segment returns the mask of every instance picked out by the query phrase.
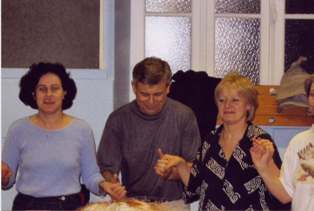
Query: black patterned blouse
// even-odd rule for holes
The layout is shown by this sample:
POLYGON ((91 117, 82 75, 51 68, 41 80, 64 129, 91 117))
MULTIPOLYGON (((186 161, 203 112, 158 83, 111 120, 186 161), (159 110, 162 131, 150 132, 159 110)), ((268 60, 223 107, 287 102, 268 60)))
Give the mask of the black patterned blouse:
MULTIPOLYGON (((251 158, 249 150, 252 145, 251 139, 255 136, 269 139, 274 143, 270 136, 262 129, 249 123, 244 136, 228 161, 227 160, 222 149, 218 143, 220 134, 222 130, 223 126, 221 126, 208 137, 203 143, 192 166, 189 183, 184 194, 185 200, 189 203, 194 201, 200 199, 199 210, 258 210, 281 209, 285 209, 268 191, 262 179, 255 168, 251 158)), ((274 159, 277 166, 280 167, 281 161, 276 145, 275 147, 274 159)))

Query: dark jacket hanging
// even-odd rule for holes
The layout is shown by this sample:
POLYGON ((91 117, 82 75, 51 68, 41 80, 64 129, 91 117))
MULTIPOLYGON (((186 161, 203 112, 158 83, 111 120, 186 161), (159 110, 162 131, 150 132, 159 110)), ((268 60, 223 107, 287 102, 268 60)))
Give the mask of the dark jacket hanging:
POLYGON ((190 107, 194 112, 197 118, 199 128, 202 140, 215 128, 217 119, 217 114, 218 112, 214 97, 214 92, 217 85, 221 79, 208 76, 206 72, 202 71, 198 71, 198 72, 191 70, 184 72, 181 69, 172 76, 173 81, 171 85, 169 94, 168 96, 190 107))

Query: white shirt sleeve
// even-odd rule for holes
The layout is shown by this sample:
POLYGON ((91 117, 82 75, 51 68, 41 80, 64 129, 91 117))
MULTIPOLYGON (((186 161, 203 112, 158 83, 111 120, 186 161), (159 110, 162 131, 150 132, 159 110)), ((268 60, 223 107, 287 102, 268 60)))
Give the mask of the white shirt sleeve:
POLYGON ((280 180, 288 194, 289 194, 292 198, 295 191, 295 181, 294 179, 296 170, 299 165, 299 160, 297 152, 297 148, 296 144, 299 139, 297 134, 290 142, 285 153, 283 163, 281 169, 280 176, 280 180))

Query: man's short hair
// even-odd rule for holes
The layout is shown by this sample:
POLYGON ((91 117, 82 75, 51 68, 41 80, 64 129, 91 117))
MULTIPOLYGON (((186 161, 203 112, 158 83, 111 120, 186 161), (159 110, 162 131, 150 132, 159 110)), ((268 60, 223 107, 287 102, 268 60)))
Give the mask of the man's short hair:
POLYGON ((154 85, 160 83, 161 81, 165 81, 170 84, 171 80, 172 74, 169 64, 165 61, 159 58, 155 57, 148 57, 136 64, 134 68, 133 69, 133 81, 135 82, 139 82, 151 85, 154 85))

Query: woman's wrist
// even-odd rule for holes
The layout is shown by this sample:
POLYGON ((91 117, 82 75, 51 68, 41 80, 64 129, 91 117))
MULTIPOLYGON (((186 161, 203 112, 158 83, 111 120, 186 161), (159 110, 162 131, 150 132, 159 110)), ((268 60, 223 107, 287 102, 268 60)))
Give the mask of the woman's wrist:
POLYGON ((105 185, 106 181, 105 179, 101 181, 100 181, 98 185, 99 189, 99 193, 102 195, 104 195, 108 192, 105 190, 106 183, 105 185))

